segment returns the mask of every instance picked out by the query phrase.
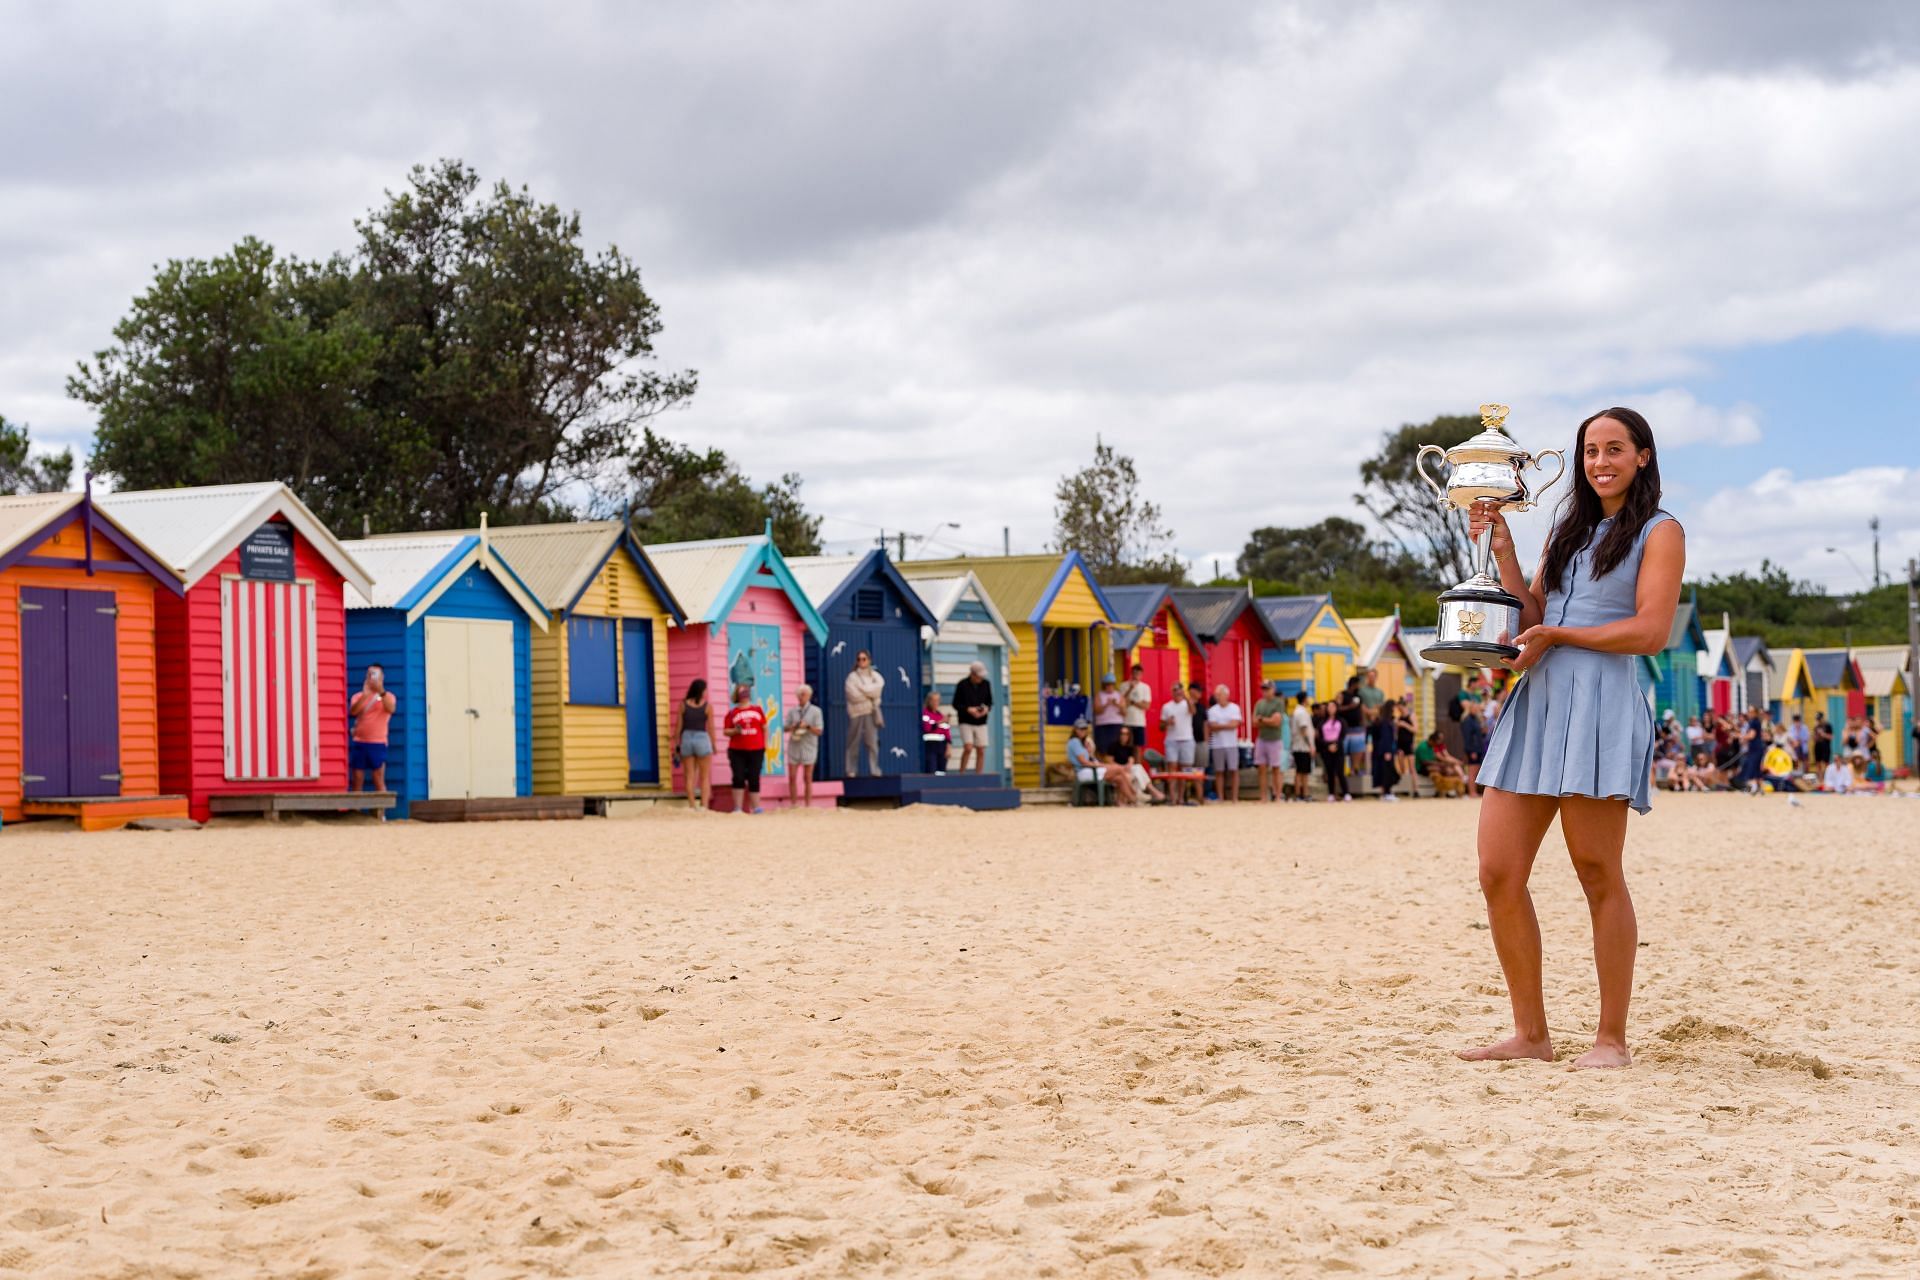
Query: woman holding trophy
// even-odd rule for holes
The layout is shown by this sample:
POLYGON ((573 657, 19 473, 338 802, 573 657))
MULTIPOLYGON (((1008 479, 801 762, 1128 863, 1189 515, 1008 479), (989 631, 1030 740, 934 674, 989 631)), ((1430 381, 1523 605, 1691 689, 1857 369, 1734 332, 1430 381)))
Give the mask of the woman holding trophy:
POLYGON ((1479 821, 1479 875, 1494 943, 1509 987, 1515 1034, 1490 1046, 1460 1051, 1466 1060, 1554 1059, 1542 994, 1540 930, 1527 884, 1537 851, 1556 814, 1591 911, 1601 1012, 1593 1048, 1575 1061, 1576 1069, 1629 1066, 1626 1026, 1637 946, 1637 922, 1621 864, 1629 809, 1647 812, 1654 741, 1652 713, 1635 677, 1635 655, 1656 653, 1665 646, 1677 607, 1685 557, 1684 533, 1660 506, 1661 484, 1653 435, 1645 419, 1634 410, 1612 407, 1585 420, 1578 430, 1573 491, 1564 501, 1531 583, 1521 568, 1503 514, 1496 503, 1478 503, 1469 512, 1475 537, 1489 529, 1500 585, 1521 601, 1518 652, 1507 664, 1521 674, 1488 743, 1478 781, 1485 790, 1479 821))

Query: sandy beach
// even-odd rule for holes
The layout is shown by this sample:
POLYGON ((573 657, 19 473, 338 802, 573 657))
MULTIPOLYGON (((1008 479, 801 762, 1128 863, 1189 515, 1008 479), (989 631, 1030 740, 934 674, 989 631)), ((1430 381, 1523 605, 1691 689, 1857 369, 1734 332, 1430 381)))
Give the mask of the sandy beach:
POLYGON ((1629 1072, 1571 1073, 1596 1008, 1583 901, 1554 832, 1535 874, 1559 1064, 1463 1065, 1449 1050, 1502 1033, 1507 1010, 1474 879, 1470 801, 1134 812, 840 813, 460 826, 307 824, 96 836, 9 827, 0 838, 5 981, 0 1006, 0 1276, 868 1276, 1416 1275, 1911 1276, 1920 1265, 1920 982, 1915 949, 1920 802, 1664 796, 1628 836, 1643 939, 1629 1072))

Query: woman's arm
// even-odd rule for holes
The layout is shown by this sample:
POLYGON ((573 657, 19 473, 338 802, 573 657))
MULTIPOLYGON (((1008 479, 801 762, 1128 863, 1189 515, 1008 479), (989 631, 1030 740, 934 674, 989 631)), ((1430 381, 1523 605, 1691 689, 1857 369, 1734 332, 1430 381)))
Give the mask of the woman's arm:
POLYGON ((1647 536, 1636 586, 1636 613, 1624 619, 1591 627, 1532 627, 1515 640, 1524 650, 1512 665, 1518 671, 1530 666, 1556 643, 1602 652, 1653 655, 1666 647, 1677 608, 1685 563, 1684 533, 1677 521, 1668 520, 1657 527, 1647 536))

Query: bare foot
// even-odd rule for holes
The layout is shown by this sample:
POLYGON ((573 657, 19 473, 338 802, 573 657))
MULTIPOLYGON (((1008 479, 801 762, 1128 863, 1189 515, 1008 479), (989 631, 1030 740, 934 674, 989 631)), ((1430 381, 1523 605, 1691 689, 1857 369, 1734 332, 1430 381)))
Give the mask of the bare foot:
POLYGON ((1535 1059, 1550 1062, 1554 1060, 1554 1053, 1549 1039, 1531 1040, 1515 1035, 1499 1042, 1482 1047, 1457 1050, 1456 1056, 1467 1061, 1501 1061, 1535 1059))
POLYGON ((1596 1043, 1595 1047, 1575 1060, 1572 1068, 1576 1070, 1625 1068, 1632 1065, 1631 1054, 1624 1045, 1604 1044, 1596 1043))

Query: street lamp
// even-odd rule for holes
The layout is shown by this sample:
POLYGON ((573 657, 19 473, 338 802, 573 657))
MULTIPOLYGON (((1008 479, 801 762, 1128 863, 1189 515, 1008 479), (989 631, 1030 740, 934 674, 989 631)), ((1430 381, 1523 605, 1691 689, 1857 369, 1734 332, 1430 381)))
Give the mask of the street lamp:
POLYGON ((1870 589, 1872 585, 1869 581, 1866 574, 1847 552, 1839 548, 1830 546, 1825 548, 1826 553, 1840 555, 1856 572, 1870 589))

